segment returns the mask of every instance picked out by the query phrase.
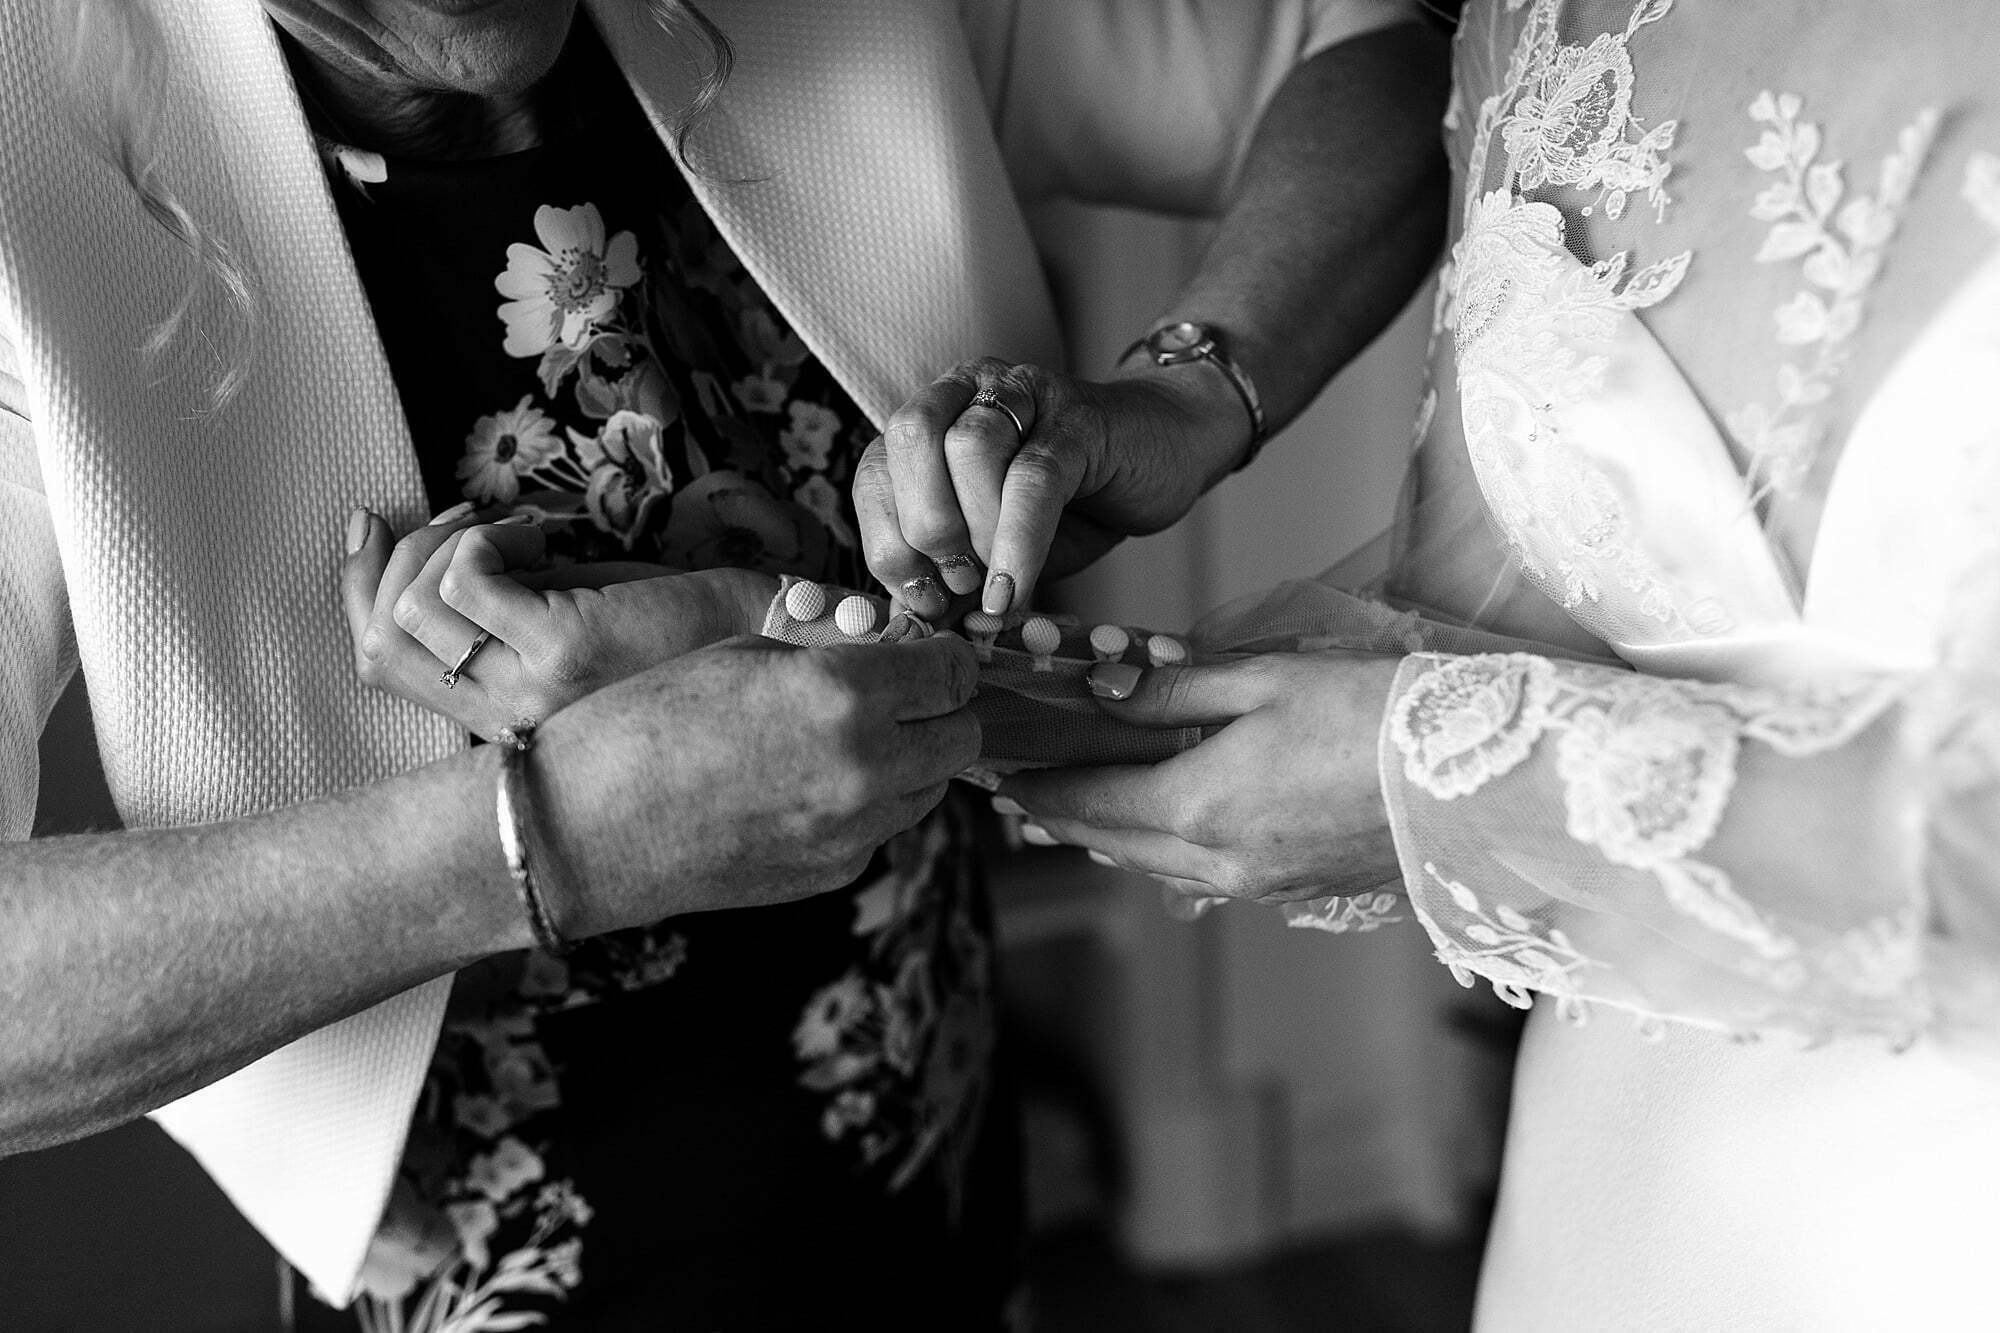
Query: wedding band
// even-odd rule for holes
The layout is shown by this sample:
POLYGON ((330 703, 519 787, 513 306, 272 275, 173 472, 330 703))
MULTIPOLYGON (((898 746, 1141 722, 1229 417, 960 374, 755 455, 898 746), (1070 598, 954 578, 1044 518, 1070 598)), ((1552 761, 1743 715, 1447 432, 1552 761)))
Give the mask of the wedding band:
POLYGON ((439 676, 439 682, 449 689, 454 689, 462 673, 475 655, 484 647, 491 637, 487 631, 481 630, 454 664, 439 676))
POLYGON ((1017 413, 1001 399, 994 390, 982 388, 973 395, 968 407, 983 407, 1000 411, 1015 425, 1017 437, 1025 438, 1026 429, 1017 413))

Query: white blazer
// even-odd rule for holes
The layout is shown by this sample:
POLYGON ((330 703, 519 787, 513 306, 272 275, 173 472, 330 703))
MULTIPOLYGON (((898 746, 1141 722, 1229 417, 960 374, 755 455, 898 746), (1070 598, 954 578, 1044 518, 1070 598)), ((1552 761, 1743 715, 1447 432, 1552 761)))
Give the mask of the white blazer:
MULTIPOLYGON (((258 813, 437 760, 465 744, 456 726, 356 684, 334 580, 346 512, 364 502, 400 526, 422 521, 426 500, 396 392, 287 71, 257 0, 153 0, 168 33, 173 84, 161 113, 161 173, 198 217, 237 246, 259 279, 263 322, 248 385, 224 411, 206 407, 215 361, 196 334, 150 371, 135 350, 184 289, 186 254, 144 216, 129 188, 65 127, 45 5, 0 4, 0 838, 27 837, 37 794, 36 738, 78 660, 88 681, 106 778, 128 826, 181 825, 258 813)), ((1186 212, 1212 211, 1226 192, 1262 104, 1297 60, 1406 16, 1396 0, 702 0, 739 55, 732 81, 695 141, 711 170, 688 181, 744 262, 812 349, 877 423, 944 366, 977 354, 1058 364, 1062 355, 1052 304, 1022 218, 1022 201, 1057 194, 1186 212)), ((154 1114, 323 1294, 347 1300, 385 1200, 450 985, 445 977, 305 1038, 154 1114)), ((591 13, 649 116, 665 125, 688 98, 691 70, 635 0, 588 0, 591 13)), ((223 329, 228 316, 213 299, 197 307, 193 329, 223 329)))

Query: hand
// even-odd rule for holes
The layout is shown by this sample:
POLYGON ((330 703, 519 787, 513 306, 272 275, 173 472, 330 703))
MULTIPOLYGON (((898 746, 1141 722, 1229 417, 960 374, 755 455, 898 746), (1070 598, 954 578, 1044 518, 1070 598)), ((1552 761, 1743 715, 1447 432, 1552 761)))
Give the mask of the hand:
POLYGON ((526 574, 544 553, 541 529, 518 518, 483 524, 463 505, 397 541, 380 517, 357 510, 341 575, 343 599, 362 680, 446 716, 489 740, 505 725, 544 719, 597 688, 699 647, 757 629, 778 581, 750 571, 721 570, 679 575, 659 566, 631 563, 580 565, 526 574), (484 630, 490 636, 449 690, 439 680, 484 630))
POLYGON ((1092 668, 1091 681, 1107 712, 1137 724, 1163 727, 1220 726, 1198 746, 1158 765, 1051 770, 1013 775, 999 791, 1053 840, 1089 848, 1094 859, 1152 875, 1190 896, 1287 902, 1365 892, 1397 878, 1397 864, 1377 775, 1376 738, 1399 658, 1337 651, 1265 654, 1222 665, 1145 670, 1119 664, 1092 668))
POLYGON ((974 693, 978 663, 969 645, 951 635, 919 640, 807 650, 749 637, 706 648, 626 678, 577 702, 542 725, 529 761, 550 872, 545 889, 563 933, 577 937, 648 923, 672 914, 788 901, 844 885, 860 874, 875 848, 934 809, 952 776, 975 761, 981 728, 966 706, 974 693))
POLYGON ((899 408, 858 464, 853 489, 864 552, 872 572, 905 607, 930 621, 943 620, 953 611, 952 598, 978 593, 984 609, 997 614, 1026 603, 1040 579, 1083 568, 1126 536, 1157 531, 1176 521, 1233 463, 1250 436, 1247 414, 1223 375, 1209 367, 1146 368, 1108 383, 1091 383, 1033 366, 989 359, 961 364, 899 408), (973 402, 981 391, 992 393, 1005 409, 973 402))

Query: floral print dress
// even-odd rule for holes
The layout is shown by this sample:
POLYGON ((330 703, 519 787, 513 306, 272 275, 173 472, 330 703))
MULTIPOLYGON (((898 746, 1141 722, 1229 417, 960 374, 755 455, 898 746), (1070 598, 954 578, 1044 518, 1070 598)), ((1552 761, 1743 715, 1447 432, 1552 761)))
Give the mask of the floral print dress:
MULTIPOLYGON (((1011 1109, 994 1094, 993 937, 966 852, 968 816, 950 806, 886 848, 851 889, 784 906, 692 916, 589 941, 572 956, 504 955, 461 975, 416 1115, 399 1185, 364 1271, 365 1294, 345 1316, 305 1302, 305 1326, 466 1332, 539 1326, 616 1327, 996 1326, 1013 1286, 1018 1208, 1011 1109)), ((406 410, 432 503, 537 514, 557 561, 643 560, 691 568, 731 565, 851 583, 863 577, 846 486, 872 428, 722 241, 617 76, 604 66, 574 129, 530 151, 478 161, 402 162, 323 141, 333 192, 406 410)))

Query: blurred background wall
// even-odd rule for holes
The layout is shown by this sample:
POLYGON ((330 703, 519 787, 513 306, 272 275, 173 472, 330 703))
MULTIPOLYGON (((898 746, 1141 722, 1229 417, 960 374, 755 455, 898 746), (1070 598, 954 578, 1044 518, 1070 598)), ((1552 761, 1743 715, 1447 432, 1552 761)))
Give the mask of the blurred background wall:
MULTIPOLYGON (((1027 1074, 1034 1210, 1045 1231, 1087 1224, 1109 1237, 1109 1260, 1142 1273, 1230 1273, 1286 1248, 1387 1235, 1475 1249, 1494 1166, 1507 1057, 1504 1040, 1480 1037, 1495 1007, 1452 984, 1413 925, 1359 937, 1286 930, 1273 912, 1231 906, 1190 924, 1168 918, 1151 882, 1094 866, 1075 853, 1029 849, 996 866, 1016 1046, 1027 1074)), ((149 1123, 0 1163, 0 1329, 264 1330, 276 1326, 274 1259, 200 1172, 149 1123)), ((1427 292, 1247 473, 1230 479, 1174 531, 1130 543, 1053 595, 1084 617, 1177 630, 1220 601, 1331 565, 1386 525, 1402 470, 1428 321, 1427 292)), ((1063 205, 1036 219, 1068 317, 1076 368, 1100 372, 1160 311, 1206 239, 1198 225, 1063 205)), ((57 832, 111 825, 80 691, 71 691, 44 736, 43 829, 57 832)), ((1042 1302, 1050 1327, 1203 1327, 1145 1322, 1128 1290, 1111 1300, 1098 1259, 1084 1276, 1066 1275, 1042 1302)), ((1397 1295, 1393 1315, 1341 1319, 1317 1299, 1296 1327, 1450 1328, 1459 1308, 1397 1295)), ((1370 1240, 1368 1272, 1393 1271, 1405 1250, 1370 1240)), ((1469 1258, 1442 1279, 1469 1290, 1469 1258)))

